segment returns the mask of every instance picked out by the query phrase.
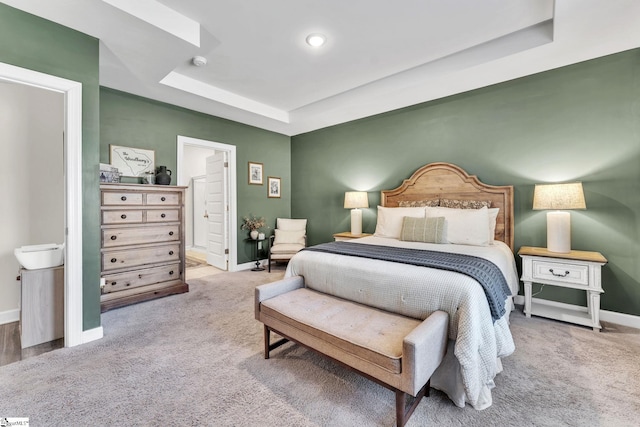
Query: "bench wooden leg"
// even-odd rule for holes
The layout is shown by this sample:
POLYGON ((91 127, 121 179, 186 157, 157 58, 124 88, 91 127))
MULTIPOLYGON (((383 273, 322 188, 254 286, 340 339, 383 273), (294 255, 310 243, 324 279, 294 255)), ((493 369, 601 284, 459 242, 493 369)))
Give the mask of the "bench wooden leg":
POLYGON ((270 355, 270 351, 284 344, 290 340, 283 338, 272 344, 270 342, 270 335, 271 331, 270 328, 263 324, 264 330, 264 358, 269 360, 270 355))
POLYGON ((415 409, 423 397, 429 395, 430 379, 418 393, 415 398, 399 390, 395 389, 396 397, 396 423, 398 427, 404 427, 404 426, 413 413, 415 409), (407 406, 407 397, 409 401, 409 406, 407 406))

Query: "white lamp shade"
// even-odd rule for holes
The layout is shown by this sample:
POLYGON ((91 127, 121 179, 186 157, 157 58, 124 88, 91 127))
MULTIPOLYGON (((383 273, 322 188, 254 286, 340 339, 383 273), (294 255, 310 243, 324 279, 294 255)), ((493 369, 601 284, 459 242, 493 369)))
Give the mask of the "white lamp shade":
POLYGON ((366 192, 350 191, 352 192, 345 192, 344 207, 345 209, 364 208, 369 208, 368 200, 368 196, 366 192))

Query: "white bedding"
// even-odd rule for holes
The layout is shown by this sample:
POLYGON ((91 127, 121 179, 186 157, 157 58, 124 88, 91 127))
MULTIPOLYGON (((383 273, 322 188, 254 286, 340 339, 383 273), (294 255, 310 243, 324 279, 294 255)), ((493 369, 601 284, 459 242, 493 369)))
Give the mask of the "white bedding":
MULTIPOLYGON (((358 301, 365 300, 367 304, 417 318, 425 318, 435 310, 446 310, 450 316, 449 332, 450 344, 445 359, 432 378, 431 385, 445 392, 457 406, 463 407, 467 403, 480 410, 492 405, 491 390, 494 386, 493 378, 502 368, 499 358, 511 354, 515 348, 508 324, 509 312, 512 306, 512 299, 508 298, 507 313, 494 323, 482 287, 473 279, 460 273, 404 264, 311 251, 302 251, 294 256, 288 265, 285 277, 301 275, 309 287, 341 297, 358 301)), ((506 244, 496 241, 488 247, 410 242, 372 236, 349 241, 357 243, 404 247, 466 254, 486 258, 498 266, 503 273, 513 295, 517 295, 519 283, 513 254, 506 244)))

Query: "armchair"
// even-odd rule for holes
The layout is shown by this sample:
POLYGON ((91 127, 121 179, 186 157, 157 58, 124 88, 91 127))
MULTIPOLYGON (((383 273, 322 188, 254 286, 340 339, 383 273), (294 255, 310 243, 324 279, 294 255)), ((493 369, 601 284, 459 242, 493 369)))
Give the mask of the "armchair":
POLYGON ((306 246, 306 229, 307 219, 297 219, 277 218, 274 233, 270 238, 269 252, 268 257, 268 271, 271 272, 271 265, 272 261, 288 261, 298 252, 306 246))

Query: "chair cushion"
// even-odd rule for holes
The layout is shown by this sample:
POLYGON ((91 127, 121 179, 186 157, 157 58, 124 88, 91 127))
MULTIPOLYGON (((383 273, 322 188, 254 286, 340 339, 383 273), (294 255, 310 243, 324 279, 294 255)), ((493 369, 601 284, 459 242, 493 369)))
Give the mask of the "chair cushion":
POLYGON ((305 245, 305 230, 289 230, 275 229, 275 237, 273 245, 292 244, 305 245))
POLYGON ((287 244, 273 245, 270 250, 272 254, 294 254, 303 249, 305 245, 290 243, 292 244, 287 244))
POLYGON ((307 219, 297 219, 277 218, 276 228, 278 229, 290 231, 295 230, 306 230, 307 219))

